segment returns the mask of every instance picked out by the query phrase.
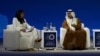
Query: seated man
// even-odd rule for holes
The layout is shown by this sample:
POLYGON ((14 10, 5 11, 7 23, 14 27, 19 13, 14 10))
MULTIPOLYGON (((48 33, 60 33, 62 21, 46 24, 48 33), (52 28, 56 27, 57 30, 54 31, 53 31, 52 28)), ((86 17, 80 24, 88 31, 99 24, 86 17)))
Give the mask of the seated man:
POLYGON ((66 16, 64 21, 62 25, 62 27, 66 29, 67 31, 64 38, 63 45, 65 50, 80 50, 85 49, 86 43, 86 34, 85 29, 84 31, 81 27, 81 23, 79 19, 75 17, 75 13, 70 9, 66 12, 66 16))
POLYGON ((15 18, 14 16, 13 21, 13 25, 16 30, 20 31, 21 36, 25 36, 21 38, 24 40, 27 40, 26 42, 24 41, 24 43, 29 43, 26 45, 27 47, 30 51, 34 49, 33 48, 34 42, 38 42, 41 41, 41 40, 38 35, 37 30, 37 29, 30 26, 26 21, 24 17, 24 11, 20 9, 16 12, 15 18), (31 37, 26 37, 29 36, 31 37))

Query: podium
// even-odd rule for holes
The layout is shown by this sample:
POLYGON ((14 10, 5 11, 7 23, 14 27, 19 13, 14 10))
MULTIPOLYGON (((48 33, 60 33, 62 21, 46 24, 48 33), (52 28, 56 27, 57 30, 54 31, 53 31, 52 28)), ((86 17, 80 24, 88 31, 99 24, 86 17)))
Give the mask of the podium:
POLYGON ((49 31, 42 30, 42 48, 47 49, 53 49, 57 48, 57 31, 55 30, 56 31, 47 30, 49 31))
POLYGON ((100 29, 93 29, 93 49, 94 47, 96 51, 99 47, 100 49, 100 29))

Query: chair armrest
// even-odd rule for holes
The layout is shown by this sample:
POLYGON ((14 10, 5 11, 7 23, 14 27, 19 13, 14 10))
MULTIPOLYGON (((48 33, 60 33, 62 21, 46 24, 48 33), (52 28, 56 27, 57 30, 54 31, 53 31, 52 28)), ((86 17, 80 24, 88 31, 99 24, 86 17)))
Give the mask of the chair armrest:
POLYGON ((63 47, 63 43, 65 35, 67 31, 67 29, 61 27, 60 30, 60 43, 61 47, 63 47))
POLYGON ((41 37, 41 30, 37 29, 37 33, 39 37, 40 39, 41 37))
POLYGON ((17 48, 19 47, 20 39, 20 32, 18 31, 13 31, 7 30, 3 30, 3 45, 6 49, 7 47, 14 48, 12 47, 17 48))
POLYGON ((9 25, 7 25, 7 29, 10 30, 15 30, 13 25, 11 24, 9 25))
POLYGON ((85 30, 87 35, 86 36, 86 48, 90 48, 91 46, 90 35, 90 29, 87 27, 82 28, 85 30))
POLYGON ((83 22, 82 24, 81 22, 81 27, 84 28, 85 27, 83 22))

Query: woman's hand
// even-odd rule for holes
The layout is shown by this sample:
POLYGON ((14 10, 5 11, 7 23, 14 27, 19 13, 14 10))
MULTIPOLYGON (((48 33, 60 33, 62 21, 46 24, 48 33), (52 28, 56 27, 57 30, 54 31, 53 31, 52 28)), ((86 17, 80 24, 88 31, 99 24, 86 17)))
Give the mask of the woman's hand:
POLYGON ((19 31, 26 32, 25 29, 22 29, 19 31))
POLYGON ((32 32, 34 29, 32 26, 29 32, 32 32))
POLYGON ((43 39, 38 38, 34 41, 37 42, 39 42, 43 39))

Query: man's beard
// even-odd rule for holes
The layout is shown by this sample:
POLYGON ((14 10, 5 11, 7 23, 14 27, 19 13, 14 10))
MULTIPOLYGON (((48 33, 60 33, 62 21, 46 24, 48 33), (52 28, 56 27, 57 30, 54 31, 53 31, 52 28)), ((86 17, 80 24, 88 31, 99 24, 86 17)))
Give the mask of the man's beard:
POLYGON ((65 18, 68 19, 73 19, 73 17, 68 17, 66 14, 65 18))

